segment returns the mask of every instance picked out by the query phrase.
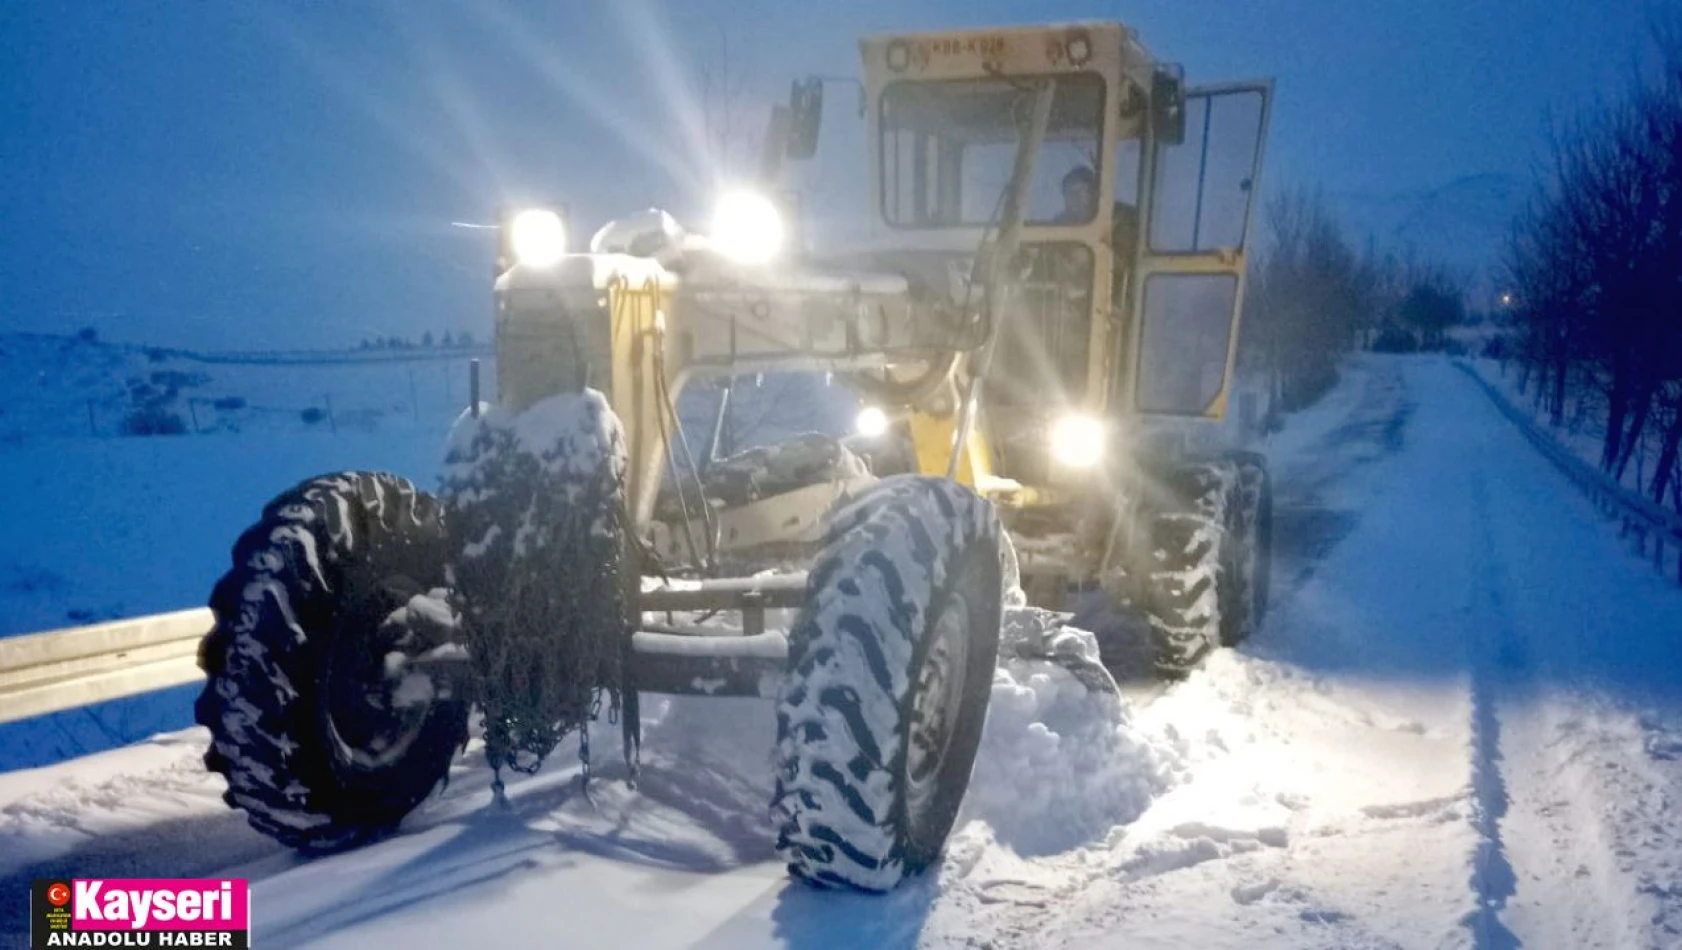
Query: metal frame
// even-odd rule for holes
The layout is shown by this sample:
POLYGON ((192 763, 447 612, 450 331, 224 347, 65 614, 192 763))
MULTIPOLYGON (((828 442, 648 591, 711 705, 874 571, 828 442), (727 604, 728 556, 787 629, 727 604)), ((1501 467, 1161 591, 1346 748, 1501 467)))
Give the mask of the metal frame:
MULTIPOLYGON (((645 619, 629 637, 628 649, 634 659, 629 687, 642 692, 702 693, 716 695, 764 695, 768 677, 780 677, 786 665, 787 647, 783 634, 766 629, 766 611, 798 609, 805 601, 807 576, 803 571, 757 577, 703 581, 689 587, 650 590, 641 593, 639 605, 645 619), (743 618, 740 627, 694 627, 646 622, 648 614, 739 610, 743 618)), ((200 644, 216 623, 209 608, 199 608, 0 639, 0 724, 203 681, 198 662, 200 644)))
MULTIPOLYGON (((1247 207, 1241 244, 1237 248, 1206 251, 1155 251, 1151 246, 1150 228, 1155 222, 1154 206, 1159 182, 1159 148, 1153 144, 1140 155, 1142 168, 1148 165, 1140 201, 1151 203, 1153 213, 1142 217, 1129 304, 1133 317, 1128 333, 1128 348, 1131 358, 1121 389, 1123 411, 1159 418, 1200 419, 1223 419, 1235 371, 1248 278, 1247 262, 1258 203, 1253 184, 1259 182, 1263 168, 1273 97, 1272 79, 1221 83, 1187 89, 1185 98, 1206 97, 1212 101, 1219 96, 1247 92, 1260 93, 1262 100, 1255 153, 1251 171, 1252 191, 1247 207), (1146 293, 1149 277, 1161 275, 1231 275, 1237 278, 1221 392, 1199 413, 1141 412, 1138 407, 1138 386, 1143 377, 1142 370, 1146 293)), ((1197 198, 1201 207, 1204 183, 1200 172, 1197 198)), ((1207 136, 1205 132, 1203 161, 1207 153, 1207 136)))

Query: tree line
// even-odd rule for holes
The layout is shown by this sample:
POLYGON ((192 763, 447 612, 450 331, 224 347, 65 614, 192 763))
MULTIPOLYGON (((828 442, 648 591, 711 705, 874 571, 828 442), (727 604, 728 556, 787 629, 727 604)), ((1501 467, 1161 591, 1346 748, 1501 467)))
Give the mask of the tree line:
POLYGON ((475 346, 475 338, 470 331, 462 331, 458 334, 447 331, 439 338, 435 339, 432 333, 429 331, 424 333, 418 342, 408 338, 397 336, 366 337, 361 340, 358 349, 363 350, 404 350, 441 348, 445 349, 468 348, 475 346))
POLYGON ((1513 352, 1520 388, 1553 424, 1585 422, 1599 430, 1599 464, 1606 473, 1682 510, 1682 175, 1682 29, 1655 28, 1651 60, 1620 96, 1557 129, 1539 187, 1512 233, 1505 260, 1514 305, 1513 352))
POLYGON ((1246 300, 1241 359, 1248 370, 1265 372, 1275 381, 1275 406, 1290 412, 1312 403, 1337 383, 1339 359, 1356 348, 1395 352, 1457 349, 1447 330, 1467 319, 1460 277, 1414 250, 1381 252, 1371 243, 1359 250, 1320 192, 1299 186, 1287 189, 1267 204, 1257 263, 1252 267, 1246 300))

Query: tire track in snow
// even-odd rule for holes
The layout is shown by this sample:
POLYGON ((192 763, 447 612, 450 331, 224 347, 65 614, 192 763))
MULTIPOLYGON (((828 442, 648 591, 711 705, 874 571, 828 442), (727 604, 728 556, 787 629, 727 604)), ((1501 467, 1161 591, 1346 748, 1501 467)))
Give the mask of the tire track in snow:
POLYGON ((1344 409, 1341 422, 1306 444, 1312 448, 1285 453, 1275 474, 1274 581, 1276 599, 1296 593, 1308 582, 1337 545, 1354 530, 1361 516, 1360 500, 1348 492, 1351 477, 1365 467, 1398 454, 1417 403, 1395 365, 1367 360, 1359 364, 1362 380, 1359 400, 1344 409))
POLYGON ((1479 587, 1489 606, 1489 623, 1480 624, 1480 649, 1473 669, 1492 678, 1492 705, 1499 704, 1500 748, 1509 799, 1501 819, 1505 857, 1523 891, 1509 896, 1500 909, 1501 922, 1528 945, 1619 948, 1682 946, 1663 914, 1672 896, 1647 889, 1653 881, 1675 881, 1676 849, 1666 794, 1675 779, 1650 773, 1652 761, 1635 738, 1647 700, 1670 704, 1668 683, 1653 694, 1647 670, 1676 668, 1677 648, 1643 640, 1643 630, 1664 628, 1673 611, 1632 593, 1654 582, 1632 561, 1608 537, 1597 513, 1499 416, 1486 394, 1476 390, 1477 416, 1501 433, 1484 454, 1482 468, 1470 495, 1478 513, 1474 563, 1483 571, 1479 587))
MULTIPOLYGON (((1673 860, 1646 878, 1633 850, 1648 846, 1665 856, 1682 854, 1672 834, 1651 842, 1650 835, 1671 825, 1654 819, 1642 798, 1674 783, 1646 772, 1647 762, 1632 734, 1641 728, 1628 713, 1593 697, 1550 697, 1544 707, 1535 710, 1526 730, 1509 730, 1511 761, 1526 770, 1526 780, 1517 787, 1513 805, 1528 831, 1527 846, 1514 855, 1515 868, 1538 882, 1510 918, 1518 934, 1544 933, 1574 948, 1664 947, 1662 933, 1674 939, 1678 929, 1664 920, 1668 896, 1648 890, 1652 885, 1676 880, 1673 860)), ((1660 796, 1659 815, 1669 809, 1660 796)))
POLYGON ((1495 548, 1490 522, 1489 491, 1482 472, 1474 474, 1470 488, 1476 525, 1473 570, 1482 569, 1474 585, 1470 613, 1477 630, 1471 666, 1473 825, 1480 838, 1474 857, 1471 885, 1476 894, 1479 906, 1464 920, 1480 950, 1509 950, 1523 945, 1500 917, 1509 899, 1516 895, 1517 879, 1502 838, 1502 825, 1511 802, 1502 769, 1501 724, 1498 705, 1505 684, 1528 666, 1524 647, 1512 625, 1506 603, 1507 578, 1495 548))

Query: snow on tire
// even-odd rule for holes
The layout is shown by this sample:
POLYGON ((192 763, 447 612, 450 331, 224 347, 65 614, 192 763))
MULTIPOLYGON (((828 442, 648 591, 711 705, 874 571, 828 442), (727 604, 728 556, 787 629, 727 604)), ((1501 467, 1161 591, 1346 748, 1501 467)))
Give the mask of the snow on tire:
POLYGON ((839 507, 831 520, 824 549, 810 570, 807 599, 790 635, 789 665, 778 708, 778 781, 773 806, 780 827, 778 846, 793 875, 815 884, 884 892, 938 860, 969 782, 991 692, 1001 626, 1000 530, 993 506, 969 490, 945 479, 900 475, 879 483, 839 507))
POLYGON ((1209 650, 1221 643, 1221 559, 1225 536, 1224 524, 1228 479, 1220 465, 1193 465, 1175 472, 1170 487, 1181 503, 1176 508, 1155 514, 1150 521, 1150 565, 1145 603, 1157 673, 1168 678, 1184 677, 1209 650))
POLYGON ((1222 553, 1222 570, 1220 635, 1222 645, 1235 646, 1252 634, 1265 615, 1270 585, 1272 518, 1272 489, 1265 458, 1255 453, 1233 452, 1226 457, 1232 468, 1225 513, 1225 540, 1222 553))
POLYGON ((427 653, 437 657, 461 652, 457 628, 442 595, 445 567, 445 531, 438 502, 403 479, 389 474, 354 472, 312 479, 275 498, 233 547, 232 567, 215 586, 210 601, 216 624, 201 644, 199 660, 208 680, 195 705, 195 719, 212 733, 205 765, 227 777, 226 803, 247 813, 251 826, 295 849, 321 853, 349 847, 392 830, 446 775, 452 757, 466 742, 469 705, 450 678, 412 669, 411 661, 427 653))

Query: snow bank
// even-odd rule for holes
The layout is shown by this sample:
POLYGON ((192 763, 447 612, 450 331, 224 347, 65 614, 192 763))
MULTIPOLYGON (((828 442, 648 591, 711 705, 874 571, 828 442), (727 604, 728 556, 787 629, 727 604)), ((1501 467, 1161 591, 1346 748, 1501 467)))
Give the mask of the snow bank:
MULTIPOLYGON (((1133 822, 1172 782, 1183 763, 1165 740, 1145 736, 1116 694, 1090 691, 1073 673, 1049 661, 1020 659, 1008 648, 997 669, 982 744, 952 846, 959 853, 966 840, 996 841, 1024 856, 1046 855, 1104 843, 1119 825, 1133 822)), ((740 853, 769 858, 773 834, 767 808, 774 780, 775 704, 762 699, 648 696, 644 696, 643 789, 658 798, 671 793, 732 829, 724 837, 740 853)), ((1028 639, 1044 641, 1052 652, 1086 651, 1095 659, 1097 644, 1089 632, 1061 625, 1063 616, 1032 607, 1006 611, 1004 639, 1007 647, 1028 639)), ((617 727, 603 720, 592 727, 592 746, 612 758, 618 753, 617 727)), ((564 762, 569 746, 553 760, 564 762)))
POLYGON ((988 823, 996 840, 1025 855, 1052 854, 1103 840, 1115 826, 1134 821, 1168 785, 1176 755, 1138 733, 1117 694, 1090 690, 1069 670, 1048 660, 1019 658, 1011 647, 1027 639, 1046 641, 1054 653, 1073 652, 1095 661, 1098 647, 1092 633, 1061 625, 1063 616, 1036 608, 1007 609, 1001 660, 995 676, 986 729, 962 816, 988 823))

